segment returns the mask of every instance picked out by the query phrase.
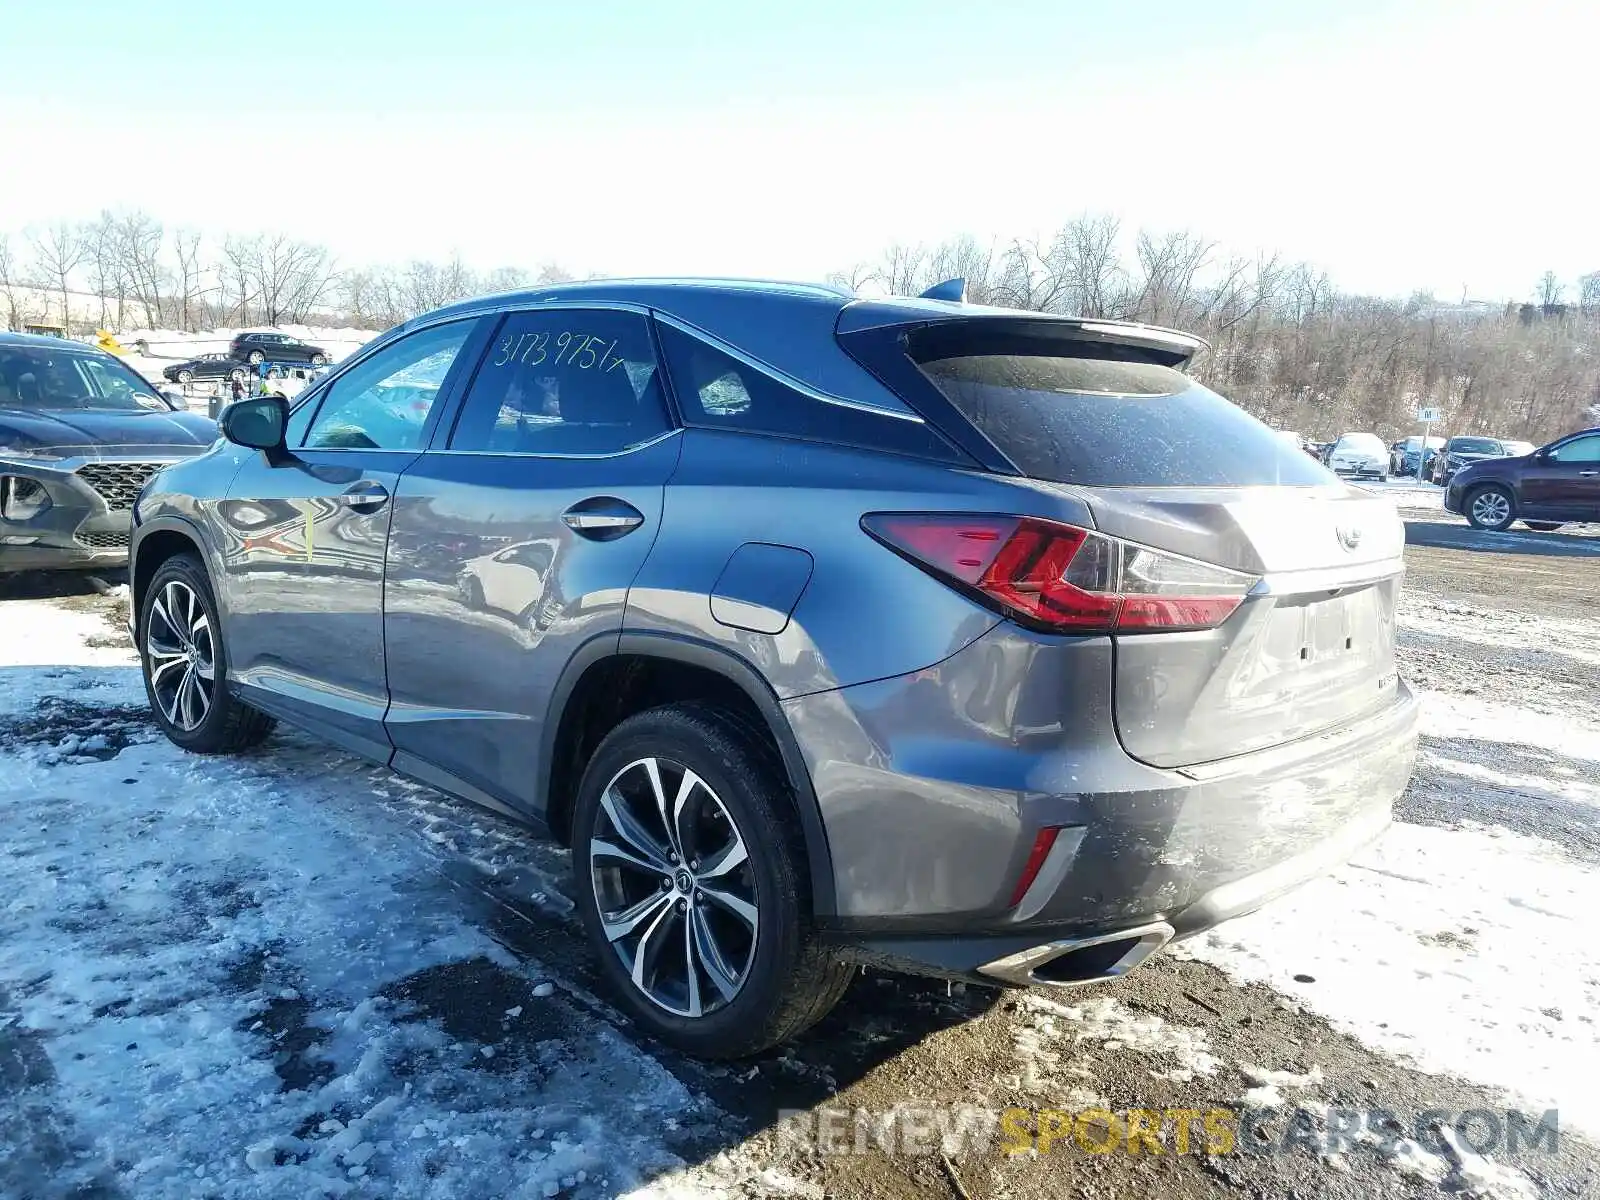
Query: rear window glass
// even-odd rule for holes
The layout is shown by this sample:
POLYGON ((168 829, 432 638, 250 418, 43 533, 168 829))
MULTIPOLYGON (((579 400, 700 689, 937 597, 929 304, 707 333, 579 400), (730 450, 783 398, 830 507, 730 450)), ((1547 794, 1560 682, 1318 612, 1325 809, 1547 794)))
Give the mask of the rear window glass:
POLYGON ((1027 476, 1060 482, 1096 486, 1225 486, 1327 483, 1328 472, 1272 429, 1176 369, 1156 364, 1105 358, 1023 353, 1001 353, 925 358, 918 365, 953 405, 1027 476))

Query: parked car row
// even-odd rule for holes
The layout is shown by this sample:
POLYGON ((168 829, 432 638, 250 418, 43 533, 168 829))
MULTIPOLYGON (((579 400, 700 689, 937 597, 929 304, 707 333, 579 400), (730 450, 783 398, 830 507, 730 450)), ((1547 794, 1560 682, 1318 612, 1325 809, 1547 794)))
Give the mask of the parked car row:
POLYGON ((199 381, 226 379, 244 379, 251 370, 264 362, 321 367, 328 364, 331 356, 326 349, 277 332, 250 331, 235 335, 226 353, 208 353, 165 367, 162 374, 168 381, 183 384, 199 381))

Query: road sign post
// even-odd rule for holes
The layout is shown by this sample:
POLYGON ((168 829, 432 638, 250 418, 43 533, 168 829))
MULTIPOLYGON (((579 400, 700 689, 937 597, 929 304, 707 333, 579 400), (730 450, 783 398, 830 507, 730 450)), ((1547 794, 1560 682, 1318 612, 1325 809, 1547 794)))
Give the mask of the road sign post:
POLYGON ((1440 410, 1434 407, 1424 407, 1419 409, 1418 418, 1423 427, 1422 441, 1419 450, 1419 463, 1414 487, 1422 482, 1427 457, 1429 430, 1431 425, 1439 420, 1441 415, 1440 410))

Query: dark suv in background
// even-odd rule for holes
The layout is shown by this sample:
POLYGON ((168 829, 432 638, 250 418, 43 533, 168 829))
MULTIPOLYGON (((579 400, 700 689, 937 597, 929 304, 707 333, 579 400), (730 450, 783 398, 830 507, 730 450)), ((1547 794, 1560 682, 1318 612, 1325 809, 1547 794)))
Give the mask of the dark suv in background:
POLYGON ((1459 436, 1450 438, 1434 455, 1429 470, 1431 482, 1441 486, 1448 485, 1456 472, 1467 464, 1493 458, 1504 457, 1509 453, 1501 439, 1483 436, 1459 436))
POLYGON ((647 1031, 702 1055, 744 1055, 791 1036, 826 1014, 862 960, 987 984, 1064 986, 1120 976, 1165 944, 1247 911, 1341 861, 1383 830, 1414 763, 1416 704, 1395 671, 1394 632, 1404 533, 1390 500, 1342 483, 1285 439, 1184 374, 1199 339, 1149 326, 990 309, 940 297, 863 300, 829 287, 702 281, 598 281, 473 300, 417 318, 370 343, 296 402, 260 397, 227 408, 218 449, 159 474, 138 505, 132 609, 154 718, 175 744, 201 753, 243 750, 284 719, 426 782, 517 817, 571 845, 577 906, 608 980, 647 1031))
POLYGON ((244 361, 254 366, 263 362, 288 363, 301 363, 321 367, 331 360, 328 351, 321 347, 309 344, 284 334, 273 332, 244 332, 232 338, 228 354, 231 358, 244 361))
POLYGON ((1453 474, 1443 502, 1448 511, 1464 515, 1474 527, 1502 531, 1519 519, 1532 530, 1551 531, 1568 522, 1600 522, 1600 427, 1577 432, 1528 454, 1483 460, 1462 466, 1453 474))

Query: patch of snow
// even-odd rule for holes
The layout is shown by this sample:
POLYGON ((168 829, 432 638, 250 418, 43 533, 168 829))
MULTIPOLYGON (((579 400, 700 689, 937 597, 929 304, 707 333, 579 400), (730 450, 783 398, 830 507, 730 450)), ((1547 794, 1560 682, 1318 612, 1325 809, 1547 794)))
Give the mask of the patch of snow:
POLYGON ((1381 1050, 1396 1053, 1421 1067, 1508 1089, 1536 1112, 1559 1106, 1563 1122, 1600 1135, 1600 1100, 1588 1084, 1600 1074, 1600 1040, 1591 1014, 1600 1011, 1600 948, 1583 933, 1600 889, 1600 868, 1574 860, 1550 843, 1497 829, 1448 829, 1398 824, 1349 865, 1262 910, 1176 947, 1172 952, 1213 963, 1239 979, 1264 982, 1381 1050))
MULTIPOLYGON (((497 1007, 483 1029, 452 1030, 443 1000, 425 1003, 428 987, 450 992, 454 971, 475 971, 531 993, 550 967, 511 955, 484 932, 483 914, 451 880, 438 846, 393 814, 413 812, 408 789, 307 739, 280 732, 264 759, 187 756, 163 740, 130 743, 112 758, 61 761, 59 735, 46 745, 0 740, 0 859, 9 865, 0 907, 0 1059, 38 1062, 36 1087, 0 1096, 0 1127, 24 1133, 0 1158, 0 1195, 49 1178, 65 1191, 120 1187, 156 1200, 208 1193, 267 1198, 349 1194, 357 1177, 363 1194, 496 1198, 570 1188, 581 1178, 610 1193, 638 1186, 684 1165, 664 1140, 674 1124, 712 1121, 715 1110, 603 1022, 557 993, 540 1003, 540 1020, 505 1024, 497 1007)), ((0 700, 18 722, 42 696, 144 699, 129 651, 85 646, 106 628, 96 617, 9 601, 0 628, 0 660, 52 664, 0 667, 0 700)), ((519 850, 481 834, 481 851, 508 864, 519 850)))

